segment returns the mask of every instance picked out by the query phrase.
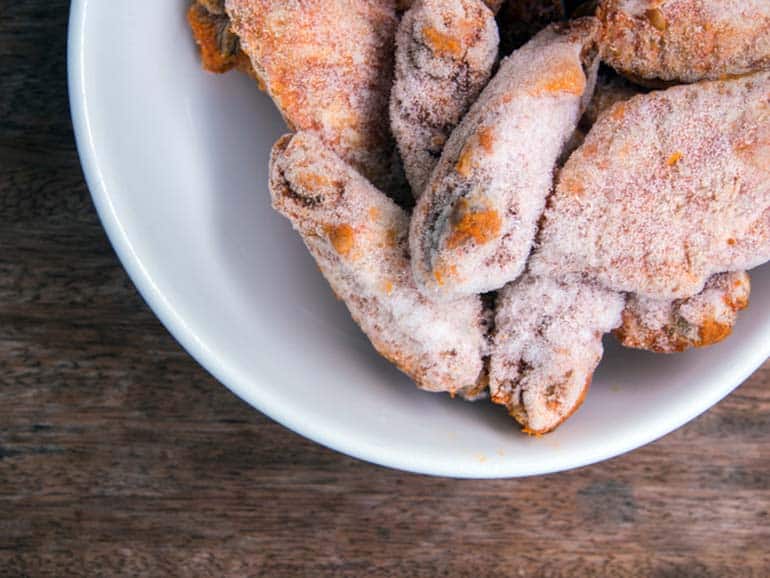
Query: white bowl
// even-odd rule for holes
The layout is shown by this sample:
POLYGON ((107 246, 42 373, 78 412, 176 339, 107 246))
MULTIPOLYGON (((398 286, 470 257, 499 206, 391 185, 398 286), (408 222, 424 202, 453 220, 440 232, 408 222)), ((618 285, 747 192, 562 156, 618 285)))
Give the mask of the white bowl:
POLYGON ((622 350, 609 339, 607 354, 582 409, 554 433, 538 439, 522 435, 503 409, 486 403, 472 404, 418 391, 405 376, 378 357, 329 288, 289 223, 270 208, 267 186, 268 150, 286 129, 269 99, 245 76, 235 73, 217 77, 202 71, 185 19, 186 0, 135 0, 119 2, 76 0, 72 5, 69 40, 69 75, 71 106, 80 154, 90 190, 108 235, 139 291, 168 329, 199 362, 242 399, 289 428, 324 445, 365 460, 410 471, 460 477, 500 477, 542 474, 589 464, 639 447, 677 428, 713 405, 750 375, 770 354, 770 266, 754 271, 752 305, 741 317, 733 337, 714 347, 671 357, 622 350))

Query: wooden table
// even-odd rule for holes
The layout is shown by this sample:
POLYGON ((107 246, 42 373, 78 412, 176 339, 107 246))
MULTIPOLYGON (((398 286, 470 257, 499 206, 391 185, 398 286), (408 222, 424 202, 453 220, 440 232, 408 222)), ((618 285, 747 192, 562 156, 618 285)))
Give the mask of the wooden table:
POLYGON ((549 477, 523 480, 461 481, 418 476, 373 466, 329 451, 284 429, 238 400, 183 352, 143 303, 112 252, 96 216, 79 168, 68 112, 65 77, 65 37, 68 3, 63 0, 27 0, 0 4, 0 362, 0 575, 226 575, 465 576, 511 575, 532 576, 768 576, 770 566, 770 363, 713 410, 663 440, 609 462, 549 477))

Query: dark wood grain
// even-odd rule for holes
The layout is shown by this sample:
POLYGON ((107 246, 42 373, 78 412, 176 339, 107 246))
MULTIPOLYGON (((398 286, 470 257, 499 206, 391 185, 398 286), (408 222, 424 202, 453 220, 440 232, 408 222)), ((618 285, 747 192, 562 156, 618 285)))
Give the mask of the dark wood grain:
POLYGON ((291 433, 243 404, 202 370, 173 341, 142 302, 114 256, 95 215, 79 167, 70 126, 65 83, 65 35, 68 6, 64 0, 29 0, 0 3, 0 490, 0 576, 143 575, 538 576, 768 576, 770 562, 770 363, 708 414, 654 444, 609 462, 545 478, 501 481, 460 481, 417 476, 376 467, 329 451, 291 433))

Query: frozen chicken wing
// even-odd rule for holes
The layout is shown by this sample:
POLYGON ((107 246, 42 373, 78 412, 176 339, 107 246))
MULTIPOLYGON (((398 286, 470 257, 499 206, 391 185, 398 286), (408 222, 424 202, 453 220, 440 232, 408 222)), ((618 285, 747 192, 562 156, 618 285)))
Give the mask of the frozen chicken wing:
POLYGON ((770 2, 766 0, 601 0, 598 13, 603 22, 603 59, 614 68, 639 80, 659 79, 671 82, 691 82, 703 79, 715 79, 730 75, 744 74, 770 68, 770 2))
POLYGON ((480 298, 474 295, 445 305, 431 302, 418 291, 410 270, 407 244, 408 216, 404 211, 326 147, 311 133, 302 132, 283 138, 275 145, 271 161, 270 188, 274 207, 289 219, 302 238, 337 296, 344 301, 352 315, 379 353, 394 363, 425 390, 456 393, 470 399, 482 396, 486 390, 486 375, 483 358, 487 348, 485 319, 480 298))
POLYGON ((603 353, 602 336, 620 324, 624 300, 622 295, 588 283, 565 283, 545 278, 537 278, 527 274, 505 287, 498 295, 490 363, 490 395, 494 402, 505 406, 527 433, 542 434, 551 431, 573 414, 583 401, 603 353))
POLYGON ((599 22, 592 18, 584 18, 567 25, 553 25, 539 34, 528 44, 503 61, 499 70, 447 142, 440 160, 414 210, 410 233, 413 268, 417 282, 432 299, 442 300, 498 289, 521 274, 534 239, 537 224, 551 189, 556 162, 574 130, 592 91, 597 65, 595 40, 599 22))
POLYGON ((685 299, 700 292, 711 275, 753 268, 770 259, 770 71, 740 78, 681 86, 632 98, 615 105, 598 119, 585 141, 561 170, 558 185, 550 200, 539 235, 539 247, 528 265, 535 275, 578 279, 591 278, 608 288, 659 300, 685 299))
POLYGON ((420 196, 448 138, 488 81, 497 56, 499 38, 493 13, 479 0, 417 0, 401 21, 396 38, 397 45, 395 79, 390 102, 391 127, 399 147, 406 174, 415 198, 420 196))
POLYGON ((291 129, 313 131, 339 155, 381 188, 393 188, 394 148, 388 122, 388 102, 392 79, 394 39, 397 20, 394 1, 342 0, 226 0, 225 5, 231 29, 238 37, 242 48, 291 129))

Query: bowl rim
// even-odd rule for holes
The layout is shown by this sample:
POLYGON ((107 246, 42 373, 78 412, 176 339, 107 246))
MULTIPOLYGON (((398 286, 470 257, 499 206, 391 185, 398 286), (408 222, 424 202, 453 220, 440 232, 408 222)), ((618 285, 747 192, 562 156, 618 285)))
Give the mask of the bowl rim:
POLYGON ((78 153, 87 185, 103 227, 121 263, 144 300, 176 341, 209 373, 238 397, 265 415, 298 434, 335 451, 378 465, 419 474, 460 478, 493 479, 534 476, 570 470, 613 458, 652 442, 677 429, 709 409, 741 384, 761 366, 770 355, 770 329, 763 350, 759 348, 734 372, 733 377, 690 406, 688 411, 668 420, 659 420, 656 427, 623 439, 608 440, 599 448, 574 457, 568 455, 558 465, 544 466, 530 463, 485 470, 481 467, 470 469, 437 461, 431 462, 382 447, 359 442, 318 426, 307 420, 288 403, 271 402, 269 398, 259 395, 260 387, 254 387, 254 378, 248 381, 217 358, 212 348, 186 324, 173 305, 161 291, 135 251, 117 213, 96 156, 86 84, 85 53, 84 43, 89 0, 73 0, 70 9, 67 46, 68 88, 71 114, 78 153))

